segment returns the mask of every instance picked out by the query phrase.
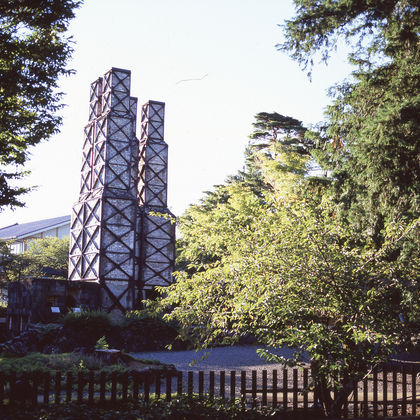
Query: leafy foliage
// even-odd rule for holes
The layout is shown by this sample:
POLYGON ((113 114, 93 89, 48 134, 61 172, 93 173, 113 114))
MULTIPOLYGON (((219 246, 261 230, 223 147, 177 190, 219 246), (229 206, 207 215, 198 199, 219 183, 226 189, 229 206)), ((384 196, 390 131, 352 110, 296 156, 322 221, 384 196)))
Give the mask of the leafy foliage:
MULTIPOLYGON (((354 47, 349 59, 356 67, 351 79, 330 90, 334 101, 327 111, 327 121, 316 130, 305 133, 298 120, 273 113, 258 113, 247 160, 256 163, 254 170, 266 186, 261 188, 262 199, 252 201, 246 184, 228 185, 229 197, 207 209, 202 205, 187 211, 196 216, 187 226, 187 246, 191 263, 205 251, 214 257, 213 261, 197 270, 177 274, 178 283, 170 287, 163 303, 173 308, 170 316, 180 320, 185 335, 193 337, 196 347, 235 342, 242 335, 251 333, 268 346, 293 346, 309 355, 324 409, 331 416, 340 415, 344 399, 352 391, 354 382, 398 348, 406 348, 419 338, 417 328, 420 318, 418 249, 420 244, 419 212, 420 136, 419 113, 420 47, 420 4, 414 1, 296 0, 297 14, 285 27, 286 41, 281 48, 310 70, 316 55, 327 61, 330 53, 343 37, 354 47), (325 172, 322 178, 309 178, 308 168, 315 163, 325 172), (245 196, 249 205, 233 208, 232 204, 245 196), (336 390, 334 399, 328 392, 336 390)), ((299 351, 295 359, 283 361, 294 364, 298 362, 299 351)))
POLYGON ((184 348, 186 345, 176 341, 178 334, 176 322, 167 322, 155 313, 149 310, 143 310, 141 311, 130 311, 126 313, 124 317, 115 323, 111 331, 107 334, 108 342, 113 346, 117 348, 123 348, 128 351, 162 350, 167 346, 176 346, 184 348))
POLYGON ((317 54, 326 62, 340 40, 345 39, 354 48, 350 58, 368 66, 373 66, 386 56, 391 56, 398 51, 415 48, 418 41, 419 5, 416 0, 386 0, 382 1, 360 0, 340 0, 336 1, 314 0, 294 0, 297 12, 294 18, 286 22, 285 28, 286 42, 277 46, 304 66, 313 66, 313 57, 317 54))
POLYGON ((28 158, 28 148, 51 136, 58 131, 58 127, 61 123, 61 118, 57 113, 62 106, 60 102, 63 94, 57 91, 57 79, 63 75, 69 75, 74 72, 65 68, 72 52, 71 39, 65 35, 69 22, 74 16, 74 11, 82 2, 77 0, 43 0, 35 2, 28 0, 12 0, 0 3, 0 156, 0 209, 4 206, 24 206, 19 197, 30 189, 16 186, 14 182, 28 173, 20 169, 28 158))
POLYGON ((1 254, 0 267, 2 267, 4 274, 4 281, 15 281, 25 277, 33 277, 66 278, 68 270, 68 263, 69 241, 68 237, 61 239, 53 237, 33 239, 29 244, 28 250, 21 254, 15 254, 11 253, 7 242, 0 242, 1 254))
POLYGON ((17 372, 18 374, 38 371, 41 372, 53 372, 58 371, 65 372, 70 371, 76 373, 82 370, 101 370, 104 366, 103 362, 91 355, 84 355, 77 353, 50 354, 32 353, 22 357, 1 355, 0 360, 0 372, 8 374, 12 371, 17 372))
POLYGON ((105 350, 109 349, 109 346, 106 340, 105 336, 101 336, 103 337, 99 338, 95 345, 95 349, 98 349, 105 350))
POLYGON ((181 239, 177 242, 177 268, 193 273, 207 269, 218 263, 226 252, 226 244, 237 227, 247 228, 266 206, 266 195, 274 191, 285 199, 292 200, 295 195, 294 190, 297 184, 304 181, 304 177, 308 172, 312 158, 310 152, 314 146, 311 141, 304 136, 305 130, 301 122, 293 118, 275 113, 262 113, 255 115, 254 132, 250 135, 251 141, 245 153, 245 169, 234 176, 228 178, 226 185, 217 185, 213 191, 208 192, 198 205, 190 206, 180 220, 181 239))
MULTIPOLYGON (((307 164, 321 151, 310 143, 309 153, 299 153, 294 147, 290 148, 290 139, 286 136, 256 149, 248 159, 253 161, 263 186, 258 196, 241 178, 232 178, 225 186, 220 186, 201 203, 187 210, 187 218, 180 218, 185 249, 181 252, 189 262, 187 270, 176 273, 177 282, 165 290, 161 304, 172 311, 165 317, 177 320, 181 326, 181 336, 190 338, 197 348, 237 342, 240 337, 252 334, 264 345, 275 347, 289 346, 297 349, 293 358, 281 359, 266 352, 260 353, 267 358, 294 365, 303 353, 308 353, 325 410, 332 415, 340 415, 344 400, 353 389, 354 383, 364 377, 372 367, 386 360, 396 348, 409 348, 418 338, 418 324, 420 320, 419 257, 411 252, 412 258, 401 258, 401 249, 412 250, 412 244, 417 243, 420 235, 420 220, 414 218, 387 224, 379 246, 369 235, 363 235, 344 219, 337 216, 337 204, 331 197, 335 179, 308 177, 307 164), (330 389, 335 391, 334 398, 329 394, 330 389), (294 164, 285 165, 286 160, 294 164)), ((274 135, 264 134, 271 140, 274 135)))
POLYGON ((97 340, 104 335, 104 333, 108 331, 111 325, 111 320, 110 315, 106 313, 101 311, 83 311, 79 312, 68 312, 62 319, 62 323, 65 329, 70 329, 81 334, 92 335, 98 336, 97 340))
MULTIPOLYGON (((68 420, 76 419, 85 420, 94 420, 98 419, 111 420, 117 418, 123 420, 146 419, 154 420, 163 419, 175 420, 188 419, 213 419, 218 420, 239 419, 244 420, 272 418, 277 411, 267 408, 259 410, 254 408, 243 410, 240 404, 223 401, 217 398, 213 399, 193 397, 189 398, 183 397, 174 397, 171 401, 153 400, 147 404, 141 400, 137 403, 113 404, 109 403, 99 406, 79 404, 63 404, 46 407, 29 409, 21 408, 17 409, 10 407, 5 407, 3 415, 4 420, 29 420, 34 419, 51 420, 55 419, 68 420)), ((286 419, 290 418, 297 419, 302 418, 283 414, 282 418, 286 419)))
POLYGON ((335 201, 337 216, 348 222, 364 236, 369 236, 379 248, 385 239, 386 225, 416 219, 420 214, 419 198, 420 190, 420 123, 418 117, 420 110, 420 6, 416 0, 358 1, 330 1, 296 0, 297 14, 285 27, 286 42, 279 46, 304 66, 313 64, 312 58, 319 53, 325 61, 340 39, 346 39, 353 50, 349 57, 350 62, 356 67, 351 79, 331 89, 331 96, 335 99, 326 114, 327 121, 321 129, 313 133, 312 140, 320 146, 316 157, 325 170, 329 171, 332 180, 331 199, 335 201))

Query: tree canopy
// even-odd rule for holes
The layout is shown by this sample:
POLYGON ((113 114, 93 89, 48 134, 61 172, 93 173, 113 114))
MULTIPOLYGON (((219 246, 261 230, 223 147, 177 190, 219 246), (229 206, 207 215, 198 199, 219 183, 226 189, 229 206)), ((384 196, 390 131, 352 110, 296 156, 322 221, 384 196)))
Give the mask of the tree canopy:
POLYGON ((266 358, 296 364, 304 351, 310 358, 313 375, 325 412, 334 417, 340 416, 346 399, 356 383, 397 350, 408 349, 420 341, 418 326, 420 322, 420 212, 419 204, 420 182, 420 4, 413 0, 295 0, 296 16, 285 24, 286 41, 280 47, 310 71, 316 55, 325 61, 343 37, 352 48, 349 58, 355 69, 349 78, 331 89, 332 104, 327 109, 325 121, 307 131, 297 119, 267 112, 257 114, 246 155, 245 169, 212 192, 200 203, 189 208, 180 221, 182 270, 175 274, 177 282, 166 289, 161 304, 170 312, 165 316, 179 320, 184 333, 200 347, 234 343, 242 336, 253 334, 261 344, 272 347, 291 346, 297 350, 294 357, 284 361, 267 351, 261 352, 266 358), (313 164, 322 169, 322 176, 312 175, 313 164))
POLYGON ((6 284, 11 281, 16 281, 26 277, 31 278, 39 277, 56 278, 66 278, 68 270, 68 263, 69 241, 68 237, 61 239, 54 237, 47 237, 32 240, 29 244, 27 250, 20 254, 15 254, 11 253, 7 242, 0 241, 0 267, 2 274, 2 283, 6 284))
POLYGON ((297 15, 285 24, 286 41, 278 46, 304 66, 313 65, 313 57, 319 53, 326 61, 341 37, 345 39, 353 49, 348 58, 356 67, 350 79, 331 89, 333 102, 326 112, 326 121, 322 129, 314 132, 312 138, 320 147, 317 157, 322 166, 329 171, 333 182, 333 198, 337 203, 337 212, 362 232, 370 235, 379 247, 384 238, 385 225, 402 219, 408 220, 419 216, 420 172, 420 72, 420 6, 418 1, 402 0, 373 1, 369 0, 342 0, 336 1, 296 0, 297 15))
POLYGON ((384 59, 394 57, 418 49, 419 36, 420 8, 417 0, 338 0, 334 1, 320 0, 294 0, 296 11, 296 16, 284 24, 286 40, 283 44, 278 44, 278 48, 284 51, 305 67, 314 65, 313 58, 317 53, 323 60, 328 61, 331 53, 337 47, 339 40, 346 40, 352 48, 350 59, 355 63, 371 68, 383 65, 384 59))
POLYGON ((278 171, 276 184, 282 188, 272 188, 272 170, 264 165, 261 169, 263 182, 270 183, 263 191, 263 200, 239 180, 220 187, 199 205, 192 206, 181 221, 183 247, 181 253, 189 268, 175 274, 177 282, 167 288, 161 304, 170 311, 166 317, 179 320, 181 332, 199 347, 236 343, 243 336, 254 335, 260 344, 272 347, 290 346, 297 350, 294 357, 286 360, 265 352, 260 353, 269 359, 291 364, 299 363, 299 355, 308 354, 325 411, 339 416, 345 400, 354 387, 354 383, 364 377, 372 367, 386 360, 397 346, 401 349, 410 347, 417 336, 420 311, 418 272, 419 264, 418 258, 405 261, 388 257, 397 249, 416 240, 419 234, 419 220, 389 230, 379 250, 366 238, 361 247, 359 233, 335 216, 335 204, 328 199, 328 186, 314 181, 309 177, 278 171), (332 389, 336 391, 335 398, 328 392, 332 389), (208 199, 214 202, 208 207, 208 199))
POLYGON ((57 132, 62 119, 57 113, 63 105, 59 102, 64 94, 57 90, 58 86, 57 81, 60 76, 70 74, 74 71, 65 67, 72 52, 71 39, 66 34, 67 27, 74 15, 74 11, 82 2, 78 0, 42 0, 35 2, 31 0, 12 0, 0 3, 0 182, 0 209, 5 206, 24 206, 20 196, 28 191, 27 187, 17 186, 16 182, 28 173, 22 169, 29 156, 29 148, 48 138, 57 132))

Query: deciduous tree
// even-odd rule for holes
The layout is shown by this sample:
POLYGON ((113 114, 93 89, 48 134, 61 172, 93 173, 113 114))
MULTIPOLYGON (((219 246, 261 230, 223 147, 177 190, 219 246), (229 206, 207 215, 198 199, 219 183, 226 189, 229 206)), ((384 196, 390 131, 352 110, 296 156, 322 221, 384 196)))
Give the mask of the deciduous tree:
POLYGON ((409 264, 398 261, 390 261, 389 254, 404 241, 410 242, 419 232, 419 220, 398 233, 393 232, 378 251, 371 242, 362 247, 353 246, 357 241, 352 230, 338 222, 329 203, 266 196, 266 203, 257 202, 247 191, 240 191, 212 212, 213 216, 203 219, 197 229, 198 243, 220 252, 217 261, 192 274, 181 272, 176 275, 177 282, 166 289, 162 304, 172 310, 167 317, 178 321, 182 327, 182 333, 200 347, 235 343, 240 337, 254 334, 260 344, 276 348, 287 346, 296 348, 295 357, 287 359, 277 357, 268 352, 261 352, 266 358, 292 365, 298 363, 299 354, 306 353, 309 357, 314 377, 324 409, 331 416, 341 415, 345 400, 354 388, 354 384, 369 374, 372 368, 385 361, 394 350, 408 348, 417 337, 420 314, 418 261, 413 260, 409 264), (232 211, 233 203, 239 199, 248 204, 232 211))
POLYGON ((0 265, 3 276, 3 284, 12 281, 19 280, 26 277, 31 278, 39 277, 58 278, 66 278, 68 269, 69 237, 61 239, 53 237, 33 239, 29 244, 27 251, 20 254, 13 254, 9 251, 7 242, 1 242, 0 247, 1 254, 0 265))
POLYGON ((65 67, 72 52, 71 38, 66 35, 68 24, 74 16, 74 11, 82 2, 78 0, 10 0, 0 2, 0 212, 3 206, 24 206, 20 196, 28 191, 27 187, 17 186, 16 182, 28 173, 22 169, 28 158, 30 147, 35 145, 57 133, 61 120, 58 112, 63 106, 60 102, 63 94, 58 91, 58 77, 74 72, 65 67))

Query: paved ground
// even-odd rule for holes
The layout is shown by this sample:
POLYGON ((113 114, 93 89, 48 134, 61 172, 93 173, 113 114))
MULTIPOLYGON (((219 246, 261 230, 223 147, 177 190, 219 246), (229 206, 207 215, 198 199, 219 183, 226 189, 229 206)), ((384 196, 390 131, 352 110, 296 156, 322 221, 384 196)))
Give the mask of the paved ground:
MULTIPOLYGON (((194 371, 200 371, 241 370, 255 370, 259 371, 265 369, 269 370, 282 368, 282 365, 273 363, 267 363, 259 357, 256 350, 262 346, 246 345, 248 346, 236 346, 215 348, 210 350, 197 352, 193 350, 187 351, 165 351, 155 352, 133 353, 133 356, 141 358, 158 360, 164 363, 173 364, 178 370, 185 371, 189 370, 194 371)), ((276 354, 288 356, 293 354, 293 350, 286 348, 274 350, 276 354)))

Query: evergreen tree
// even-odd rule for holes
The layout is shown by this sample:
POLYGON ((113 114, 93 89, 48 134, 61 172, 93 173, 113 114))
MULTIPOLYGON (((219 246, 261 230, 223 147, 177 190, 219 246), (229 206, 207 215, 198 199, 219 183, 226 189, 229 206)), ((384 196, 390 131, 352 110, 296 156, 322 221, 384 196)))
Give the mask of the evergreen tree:
POLYGON ((325 61, 342 36, 354 48, 348 59, 357 67, 352 76, 352 80, 345 82, 330 91, 335 100, 328 110, 325 129, 313 134, 313 138, 323 151, 314 151, 318 159, 333 179, 332 199, 337 202, 336 213, 345 222, 350 222, 361 234, 370 239, 379 247, 384 240, 385 227, 404 222, 408 223, 419 217, 420 171, 420 70, 420 6, 417 0, 357 1, 334 1, 296 0, 297 16, 288 22, 285 29, 287 40, 280 48, 289 53, 304 66, 312 67, 314 57, 319 56, 325 61))

